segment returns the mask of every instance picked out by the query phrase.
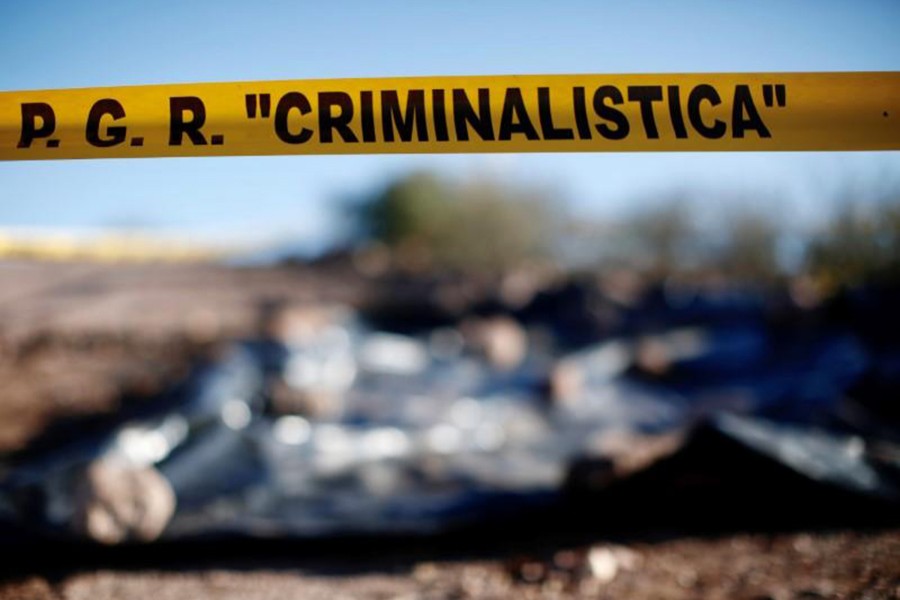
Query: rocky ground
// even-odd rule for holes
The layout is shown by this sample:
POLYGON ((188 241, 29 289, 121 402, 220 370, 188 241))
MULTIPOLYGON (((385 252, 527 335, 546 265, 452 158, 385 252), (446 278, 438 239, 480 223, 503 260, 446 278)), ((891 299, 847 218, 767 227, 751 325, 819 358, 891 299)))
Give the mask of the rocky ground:
POLYGON ((0 264, 0 378, 4 391, 0 409, 0 453, 22 449, 49 425, 115 412, 124 403, 150 397, 184 374, 196 359, 220 341, 252 335, 262 305, 273 300, 360 303, 364 288, 345 277, 326 277, 301 269, 233 269, 204 265, 112 265, 22 262, 0 264))
POLYGON ((420 550, 414 554, 392 551, 336 556, 312 557, 306 552, 264 551, 261 557, 252 545, 246 554, 172 561, 159 558, 78 569, 45 570, 39 565, 9 577, 0 589, 0 598, 75 599, 155 598, 159 600, 204 598, 233 599, 342 598, 606 598, 671 599, 692 598, 745 599, 900 598, 900 530, 886 531, 843 531, 776 534, 730 534, 706 538, 695 537, 611 543, 599 540, 587 545, 534 548, 538 543, 528 544, 527 551, 509 549, 486 556, 476 549, 448 556, 420 550))
MULTIPOLYGON (((599 534, 563 540, 537 532, 534 539, 493 544, 424 542, 358 549, 351 544, 319 550, 301 545, 232 544, 225 550, 130 552, 81 557, 79 547, 53 547, 54 559, 42 560, 40 551, 21 554, 6 545, 0 599, 13 598, 340 598, 596 597, 607 598, 900 598, 900 530, 840 527, 827 530, 746 533, 736 530, 701 536, 691 531, 642 533, 613 539, 599 534)), ((306 268, 235 269, 200 265, 161 266, 9 263, 0 264, 0 450, 8 453, 76 434, 90 420, 151 397, 187 371, 191 364, 221 341, 252 333, 261 307, 272 300, 320 301, 360 304, 385 295, 385 289, 340 270, 319 271, 306 268)))

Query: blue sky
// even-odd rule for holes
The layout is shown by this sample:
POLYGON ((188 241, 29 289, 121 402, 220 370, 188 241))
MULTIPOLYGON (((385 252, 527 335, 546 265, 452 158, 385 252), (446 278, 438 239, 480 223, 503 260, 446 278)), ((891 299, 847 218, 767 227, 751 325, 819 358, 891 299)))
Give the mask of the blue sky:
MULTIPOLYGON (((900 70, 900 5, 899 1, 611 2, 481 2, 460 0, 452 2, 333 2, 218 0, 66 0, 3 0, 0 11, 0 90, 13 90, 156 83, 417 75, 575 73, 900 70)), ((838 189, 900 181, 900 152, 881 153, 587 154, 199 158, 0 163, 0 228, 138 225, 233 240, 288 239, 316 246, 340 225, 336 204, 412 169, 432 169, 457 178, 489 174, 551 189, 583 214, 616 214, 672 189, 724 190, 732 198, 768 198, 772 209, 804 223, 815 220, 838 189)))

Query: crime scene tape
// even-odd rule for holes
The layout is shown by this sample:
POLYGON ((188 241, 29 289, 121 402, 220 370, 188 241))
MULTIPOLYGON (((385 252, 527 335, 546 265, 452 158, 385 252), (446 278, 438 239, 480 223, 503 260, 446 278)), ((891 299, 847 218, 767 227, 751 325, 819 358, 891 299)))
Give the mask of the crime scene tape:
POLYGON ((0 259, 58 261, 127 262, 166 262, 170 263, 201 262, 224 258, 228 254, 224 249, 187 240, 159 239, 147 235, 133 234, 120 234, 105 232, 101 235, 82 238, 62 232, 31 235, 23 235, 0 229, 0 259))
POLYGON ((846 73, 796 73, 497 76, 316 80, 162 85, 57 90, 0 92, 0 160, 249 155, 515 152, 900 150, 900 72, 850 72, 846 73))

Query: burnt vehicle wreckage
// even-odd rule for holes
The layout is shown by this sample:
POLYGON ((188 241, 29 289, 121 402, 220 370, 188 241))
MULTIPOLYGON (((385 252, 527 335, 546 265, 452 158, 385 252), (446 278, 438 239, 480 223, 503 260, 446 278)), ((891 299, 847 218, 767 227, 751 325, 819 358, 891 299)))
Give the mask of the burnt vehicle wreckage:
POLYGON ((739 523, 769 524, 778 511, 839 522, 848 510, 895 523, 900 496, 900 432, 896 401, 900 383, 900 349, 896 342, 895 293, 857 291, 811 314, 747 291, 681 292, 659 287, 629 304, 618 303, 590 287, 572 283, 537 295, 526 307, 502 314, 490 306, 465 319, 403 331, 391 326, 391 319, 334 308, 272 305, 265 313, 259 338, 237 342, 156 401, 125 414, 108 427, 45 449, 7 458, 0 476, 0 520, 27 539, 80 540, 110 544, 224 537, 313 538, 347 535, 427 535, 572 507, 608 525, 628 521, 651 525, 656 517, 716 521, 718 514, 744 510, 739 523))

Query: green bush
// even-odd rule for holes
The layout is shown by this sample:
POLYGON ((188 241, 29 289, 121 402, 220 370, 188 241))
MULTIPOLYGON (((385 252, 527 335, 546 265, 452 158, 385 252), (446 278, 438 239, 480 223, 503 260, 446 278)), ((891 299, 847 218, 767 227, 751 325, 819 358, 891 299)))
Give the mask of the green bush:
POLYGON ((426 269, 450 270, 471 273, 497 273, 510 270, 532 260, 546 258, 550 253, 560 218, 546 195, 513 188, 486 179, 462 183, 452 182, 429 173, 417 173, 395 181, 357 205, 356 216, 366 240, 385 244, 391 250, 396 266, 426 269))
POLYGON ((820 234, 813 239, 808 249, 808 268, 811 273, 835 285, 843 285, 900 280, 900 205, 894 201, 866 207, 855 205, 849 206, 839 213, 820 234))

